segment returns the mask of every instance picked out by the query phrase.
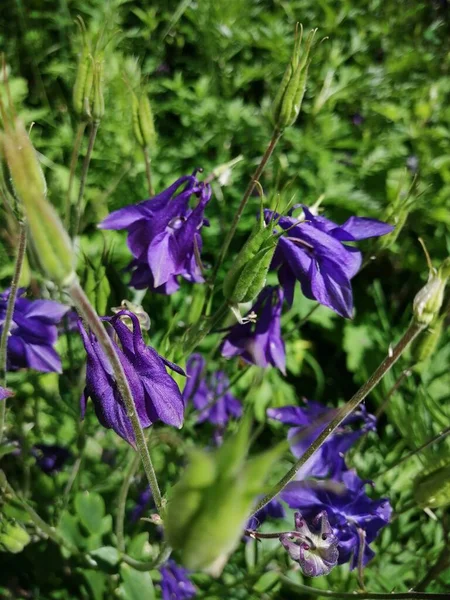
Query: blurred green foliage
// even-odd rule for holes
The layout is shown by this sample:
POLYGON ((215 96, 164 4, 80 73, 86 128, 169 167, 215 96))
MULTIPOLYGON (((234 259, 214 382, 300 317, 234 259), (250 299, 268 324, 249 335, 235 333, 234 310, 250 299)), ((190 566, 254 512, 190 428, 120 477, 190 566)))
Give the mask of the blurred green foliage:
MULTIPOLYGON (((28 127, 34 122, 31 136, 47 178, 50 200, 64 214, 72 149, 78 123, 71 103, 81 39, 73 20, 79 14, 95 33, 105 28, 113 38, 105 52, 105 114, 99 129, 85 195, 87 203, 80 241, 79 273, 88 294, 101 313, 131 297, 123 269, 129 261, 124 235, 98 232, 96 225, 108 212, 148 197, 144 160, 133 134, 130 88, 137 90, 141 73, 153 110, 158 141, 151 154, 154 185, 158 191, 198 166, 207 173, 242 154, 226 183, 213 182, 214 195, 207 212, 211 227, 204 230, 203 262, 209 268, 217 255, 226 230, 249 179, 271 136, 270 108, 292 49, 295 22, 301 20, 306 30, 317 26, 320 43, 315 49, 301 116, 283 137, 261 182, 269 199, 278 192, 285 198, 310 205, 323 195, 322 207, 330 218, 340 222, 352 214, 382 218, 405 226, 354 281, 356 319, 346 322, 321 306, 304 325, 299 323, 313 305, 298 293, 292 312, 284 317, 288 362, 287 380, 273 370, 264 374, 253 367, 236 383, 234 393, 251 404, 256 420, 264 421, 266 407, 296 403, 300 394, 335 406, 347 398, 364 382, 410 320, 412 299, 427 277, 427 266, 418 238, 422 236, 436 267, 450 252, 450 9, 446 0, 339 0, 200 0, 140 0, 20 0, 3 4, 0 14, 0 46, 6 57, 12 94, 28 127)), ((23 462, 7 449, 1 465, 41 514, 78 548, 97 556, 97 569, 89 568, 38 538, 18 503, 3 497, 6 527, 15 531, 23 550, 19 556, 0 552, 0 596, 7 598, 67 599, 120 597, 127 600, 158 597, 157 573, 141 573, 118 562, 111 518, 129 454, 120 439, 99 427, 91 409, 83 426, 79 423, 78 400, 84 377, 72 368, 83 364, 81 342, 70 334, 58 340, 66 371, 62 377, 12 374, 16 436, 22 445, 23 462), (68 467, 52 477, 40 472, 27 450, 37 441, 66 445, 74 455, 68 467), (64 493, 81 448, 82 456, 73 501, 64 493)), ((373 413, 391 396, 377 428, 352 454, 352 463, 363 477, 375 479, 377 495, 389 495, 397 515, 376 544, 377 554, 366 572, 366 586, 372 591, 407 590, 423 578, 444 547, 443 509, 436 510, 436 521, 416 508, 411 482, 423 472, 450 462, 450 444, 445 441, 377 478, 382 471, 447 427, 450 420, 450 335, 444 325, 433 356, 412 369, 413 358, 405 357, 366 402, 373 413), (392 388, 405 369, 411 369, 395 392, 392 388)), ((186 283, 172 298, 147 295, 142 303, 152 319, 151 342, 164 354, 190 319, 200 290, 186 283)), ((186 447, 209 442, 211 430, 194 428, 195 418, 189 415, 181 441, 177 434, 160 427, 153 457, 164 490, 176 481, 186 447)), ((250 545, 237 551, 218 584, 222 598, 289 598, 276 581, 259 580, 252 589, 231 591, 238 575, 264 558, 268 545, 253 555, 250 545)), ((157 535, 153 524, 126 522, 130 557, 143 560, 154 558, 157 535)), ((259 198, 250 201, 224 266, 223 277, 253 226, 259 198)), ((319 588, 354 590, 358 584, 346 565, 313 582, 319 588)), ((0 277, 5 288, 12 273, 12 242, 5 229, 0 238, 0 277)), ((255 443, 264 448, 285 437, 285 428, 272 423, 255 443)), ((132 481, 128 509, 146 484, 140 474, 132 481)), ((435 592, 449 589, 448 569, 432 587, 435 592)), ((288 457, 277 465, 274 482, 290 465, 288 457)), ((206 575, 194 578, 200 588, 209 589, 206 575)), ((290 516, 276 529, 291 528, 290 516)), ((367 257, 380 249, 366 244, 367 257)), ((54 296, 54 290, 44 286, 44 293, 54 296)), ((73 189, 79 188, 79 167, 73 189)))

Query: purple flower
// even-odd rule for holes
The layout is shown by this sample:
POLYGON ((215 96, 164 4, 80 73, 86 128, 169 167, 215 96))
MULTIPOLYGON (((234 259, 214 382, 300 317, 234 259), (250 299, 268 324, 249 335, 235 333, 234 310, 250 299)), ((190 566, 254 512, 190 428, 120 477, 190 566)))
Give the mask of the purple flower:
MULTIPOLYGON (((181 427, 183 422, 184 406, 180 391, 176 383, 167 373, 166 366, 184 375, 183 370, 158 354, 154 349, 146 345, 143 339, 138 318, 130 311, 122 311, 111 317, 103 318, 109 323, 118 339, 118 343, 112 340, 118 354, 130 386, 136 406, 137 414, 144 429, 159 420, 176 427, 181 427), (132 332, 120 318, 124 316, 132 320, 133 326, 132 332)), ((112 368, 93 332, 86 332, 80 322, 79 327, 87 355, 86 387, 81 400, 82 419, 84 415, 88 396, 93 400, 96 414, 100 422, 104 427, 113 429, 120 436, 133 446, 135 442, 133 429, 122 398, 119 393, 112 368)))
POLYGON ((294 517, 295 521, 295 531, 286 533, 280 535, 280 541, 294 561, 298 562, 303 573, 309 577, 314 577, 328 574, 337 564, 339 555, 338 546, 338 539, 334 534, 329 522, 326 511, 322 511, 314 518, 313 523, 315 527, 319 526, 319 532, 315 532, 311 530, 300 512, 295 513, 294 517))
POLYGON ((284 295, 281 288, 266 287, 260 294, 251 311, 256 313, 257 317, 256 323, 249 322, 233 326, 224 341, 221 351, 225 358, 240 356, 246 361, 264 368, 272 365, 278 368, 285 374, 285 366, 286 360, 284 343, 281 337, 281 314, 284 295))
POLYGON ((310 488, 306 482, 292 482, 281 492, 280 497, 292 508, 301 511, 307 518, 322 510, 326 511, 334 533, 339 541, 339 565, 351 561, 350 569, 357 567, 360 545, 364 539, 363 563, 365 564, 375 555, 369 545, 377 536, 380 530, 389 522, 392 510, 388 499, 373 500, 366 495, 364 488, 366 483, 359 478, 354 471, 349 470, 342 474, 342 480, 347 489, 341 493, 316 485, 310 488))
POLYGON ((249 520, 246 527, 248 529, 254 530, 259 528, 263 524, 267 518, 284 518, 285 512, 283 505, 276 499, 273 499, 253 515, 249 520))
POLYGON ((70 458, 71 454, 69 450, 60 446, 56 445, 36 444, 31 450, 31 454, 35 457, 37 466, 46 474, 52 474, 61 470, 67 460, 70 458))
POLYGON ((209 379, 204 378, 204 374, 206 363, 205 359, 199 354, 193 354, 187 361, 186 371, 189 378, 188 379, 183 394, 185 405, 190 399, 195 407, 200 412, 198 418, 199 423, 207 421, 222 428, 226 425, 230 418, 239 418, 242 413, 242 406, 239 400, 233 396, 229 390, 230 383, 228 378, 225 373, 221 371, 217 371, 210 375, 209 379))
MULTIPOLYGON (((319 477, 330 477, 338 480, 346 469, 344 455, 355 442, 368 431, 376 429, 376 418, 368 412, 363 404, 358 409, 349 415, 335 432, 313 455, 297 473, 297 479, 303 479, 308 476, 319 477), (359 429, 353 429, 352 425, 361 422, 359 429)), ((288 439, 292 440, 291 449, 295 457, 299 458, 326 427, 335 415, 335 411, 324 406, 318 402, 305 400, 305 406, 286 406, 267 410, 268 416, 285 424, 294 426, 288 432, 288 439), (304 436, 297 440, 293 439, 303 432, 304 436)))
POLYGON ((10 390, 6 388, 4 388, 0 386, 0 401, 4 400, 5 399, 14 395, 14 393, 10 390))
MULTIPOLYGON (((20 297, 25 293, 25 289, 20 289, 15 303, 12 324, 7 348, 8 370, 12 371, 27 367, 43 372, 62 372, 61 360, 54 348, 58 335, 56 326, 69 309, 69 307, 50 300, 30 300, 20 297)), ((0 335, 5 321, 9 289, 0 295, 0 335)))
POLYGON ((130 514, 130 520, 134 523, 139 520, 146 511, 152 499, 152 495, 150 487, 148 487, 140 493, 137 500, 135 505, 130 514))
POLYGON ((196 257, 196 253, 200 254, 202 246, 201 227, 205 224, 204 211, 211 196, 211 188, 193 176, 183 176, 161 193, 151 199, 114 211, 98 226, 103 229, 128 230, 127 243, 134 258, 128 268, 134 272, 130 284, 139 289, 148 287, 160 293, 171 294, 179 288, 176 276, 180 275, 191 282, 204 282, 196 257), (198 197, 198 202, 194 208, 190 208, 189 203, 192 196, 198 197), (183 189, 177 193, 184 183, 183 189))
POLYGON ((187 600, 195 596, 197 592, 196 588, 189 579, 187 570, 177 565, 174 560, 169 560, 160 570, 161 576, 161 580, 160 584, 162 593, 162 600, 187 600))
MULTIPOLYGON (((278 268, 279 280, 284 289, 287 301, 292 304, 296 279, 300 281, 303 294, 308 298, 315 300, 345 317, 352 317, 353 301, 351 280, 361 268, 362 256, 360 251, 343 243, 356 241, 387 234, 394 230, 392 226, 377 220, 367 218, 351 217, 341 226, 321 216, 315 216, 307 207, 303 206, 304 220, 289 216, 280 218, 278 225, 281 229, 290 230, 287 234, 280 237, 271 267, 278 268)), ((272 218, 273 212, 266 209, 265 214, 267 220, 272 218)))

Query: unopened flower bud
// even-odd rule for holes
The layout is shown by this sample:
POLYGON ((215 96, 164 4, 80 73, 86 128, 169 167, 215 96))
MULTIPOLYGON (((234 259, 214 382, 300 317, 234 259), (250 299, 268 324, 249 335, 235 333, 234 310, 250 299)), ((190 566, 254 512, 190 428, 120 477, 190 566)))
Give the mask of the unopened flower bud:
POLYGON ((74 276, 74 258, 70 240, 54 208, 46 199, 46 185, 35 150, 21 121, 16 118, 9 120, 4 118, 5 131, 1 135, 1 142, 10 173, 13 186, 18 198, 22 203, 26 217, 30 236, 36 250, 40 265, 44 273, 57 284, 63 284, 71 280, 74 276))
POLYGON ((273 103, 272 111, 274 124, 281 131, 290 126, 295 122, 299 114, 306 87, 309 63, 310 63, 309 57, 313 40, 317 30, 311 30, 306 39, 304 51, 301 51, 303 30, 301 26, 299 34, 298 26, 295 35, 294 50, 284 75, 278 92, 273 103))
POLYGON ((419 291, 414 299, 413 306, 414 317, 417 323, 428 326, 438 314, 443 302, 445 288, 450 274, 450 258, 447 258, 442 264, 438 270, 430 269, 430 273, 428 281, 424 287, 419 291))
POLYGON ((132 111, 133 129, 135 137, 139 145, 143 148, 151 148, 155 146, 156 140, 156 134, 152 109, 149 99, 143 92, 139 98, 133 93, 132 100, 132 111))

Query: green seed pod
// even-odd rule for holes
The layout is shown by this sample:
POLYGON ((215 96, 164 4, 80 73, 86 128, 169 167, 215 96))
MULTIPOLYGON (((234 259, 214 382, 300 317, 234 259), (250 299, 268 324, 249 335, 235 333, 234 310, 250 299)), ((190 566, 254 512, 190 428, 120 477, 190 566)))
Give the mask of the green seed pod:
POLYGON ((87 45, 83 45, 82 51, 78 65, 76 77, 73 90, 73 104, 76 114, 80 117, 84 117, 84 99, 86 84, 91 66, 91 59, 87 45))
POLYGON ((145 147, 144 137, 141 130, 139 116, 139 101, 136 95, 132 92, 132 117, 133 131, 136 139, 138 143, 141 147, 145 147))
POLYGON ((95 60, 95 64, 93 70, 94 75, 93 76, 92 103, 92 108, 91 113, 94 121, 100 121, 104 115, 105 110, 103 90, 103 59, 95 60))
POLYGON ((42 271, 52 280, 56 283, 62 285, 72 280, 74 276, 74 256, 70 240, 54 208, 46 199, 46 184, 33 146, 23 125, 20 120, 15 119, 11 122, 5 121, 5 131, 1 137, 1 141, 15 191, 18 198, 22 203, 27 220, 29 234, 36 251, 42 271))
POLYGON ((253 301, 264 286, 270 265, 277 243, 277 238, 274 234, 275 219, 266 226, 262 211, 260 218, 253 231, 236 258, 223 283, 223 292, 226 299, 233 304, 253 301))
POLYGON ((144 142, 144 146, 151 148, 155 145, 156 139, 156 133, 154 123, 153 114, 150 102, 148 97, 144 94, 140 96, 139 105, 139 118, 140 128, 144 142))
POLYGON ((313 30, 308 34, 303 55, 301 55, 302 36, 303 30, 301 29, 300 33, 296 30, 293 54, 284 74, 280 87, 272 106, 272 115, 275 126, 281 131, 290 126, 295 122, 300 112, 303 98, 306 88, 308 69, 310 63, 309 57, 313 41, 317 30, 313 30))
POLYGON ((416 479, 414 486, 414 496, 418 504, 424 508, 436 508, 448 506, 450 503, 450 465, 447 459, 447 465, 444 460, 439 467, 427 472, 416 479))
POLYGON ((419 338, 412 348, 412 356, 418 371, 421 368, 423 363, 429 359, 434 353, 439 343, 443 330, 445 315, 433 321, 425 332, 419 338))
POLYGON ((438 271, 437 271, 430 266, 430 275, 427 283, 416 295, 413 302, 413 307, 414 317, 417 323, 424 325, 429 325, 438 314, 443 302, 444 293, 448 278, 450 274, 450 258, 447 258, 442 264, 438 271))
POLYGON ((94 60, 91 54, 88 58, 87 74, 85 81, 85 85, 83 91, 83 105, 82 116, 90 121, 92 118, 92 107, 93 95, 94 73, 94 60))
POLYGON ((245 417, 236 435, 230 438, 215 452, 196 451, 191 456, 189 463, 177 484, 173 488, 164 520, 166 537, 169 544, 180 553, 182 564, 191 570, 204 570, 216 576, 220 574, 228 557, 238 545, 256 497, 262 492, 265 479, 270 468, 284 450, 278 447, 274 450, 247 459, 250 433, 250 421, 245 417))

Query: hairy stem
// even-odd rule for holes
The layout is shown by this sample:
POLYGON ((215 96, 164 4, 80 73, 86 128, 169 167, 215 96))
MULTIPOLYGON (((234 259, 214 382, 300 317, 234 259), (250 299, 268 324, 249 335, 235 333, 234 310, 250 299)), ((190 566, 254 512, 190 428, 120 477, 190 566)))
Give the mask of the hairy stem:
MULTIPOLYGON (((19 224, 19 243, 15 262, 13 278, 11 284, 7 303, 5 319, 3 325, 0 343, 0 385, 6 388, 7 354, 8 341, 12 324, 14 309, 17 296, 18 287, 26 249, 26 225, 22 220, 19 224)), ((2 440, 6 410, 6 399, 0 402, 0 444, 2 440)))
POLYGON ((78 125, 70 162, 70 169, 68 187, 66 199, 66 208, 64 222, 66 230, 70 230, 71 216, 71 194, 75 172, 76 167, 78 160, 80 148, 87 122, 82 120, 78 125))
POLYGON ((80 286, 77 280, 69 287, 68 292, 81 315, 96 337, 113 369, 118 390, 123 400, 134 432, 137 451, 140 456, 144 469, 158 511, 162 519, 164 509, 156 475, 142 428, 136 409, 135 403, 125 374, 122 365, 109 336, 102 323, 80 286))
POLYGON ((140 462, 140 458, 139 454, 133 454, 126 470, 119 493, 116 520, 116 525, 115 529, 117 540, 117 548, 121 553, 125 552, 124 523, 126 502, 130 486, 140 462))
POLYGON ((74 221, 73 234, 72 238, 78 235, 83 208, 83 199, 85 187, 89 170, 90 163, 93 150, 100 122, 95 120, 91 125, 88 146, 85 158, 83 162, 79 191, 76 208, 76 212, 74 221))
POLYGON ((297 583, 285 576, 280 577, 283 587, 299 594, 299 597, 303 598, 305 594, 312 596, 327 598, 336 598, 340 600, 352 599, 361 600, 448 600, 448 594, 412 592, 386 593, 356 592, 337 592, 329 590, 324 590, 297 583))
POLYGON ((249 183, 238 208, 235 214, 230 228, 222 246, 220 254, 215 266, 212 276, 212 281, 214 282, 217 276, 219 270, 227 253, 229 246, 233 238, 242 215, 248 200, 263 172, 280 138, 282 134, 281 130, 275 129, 273 133, 270 141, 258 166, 249 183))
POLYGON ((154 196, 154 189, 152 184, 151 165, 151 161, 149 156, 148 149, 147 147, 144 147, 143 150, 145 164, 147 181, 148 185, 149 194, 151 197, 154 196))
POLYGON ((381 380, 397 361, 405 350, 410 344, 425 327, 413 320, 400 340, 367 381, 345 405, 338 410, 336 415, 329 424, 315 440, 293 466, 280 480, 274 487, 271 492, 264 497, 255 508, 255 512, 261 509, 283 490, 286 485, 294 478, 297 472, 328 439, 342 423, 359 405, 381 380))

